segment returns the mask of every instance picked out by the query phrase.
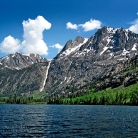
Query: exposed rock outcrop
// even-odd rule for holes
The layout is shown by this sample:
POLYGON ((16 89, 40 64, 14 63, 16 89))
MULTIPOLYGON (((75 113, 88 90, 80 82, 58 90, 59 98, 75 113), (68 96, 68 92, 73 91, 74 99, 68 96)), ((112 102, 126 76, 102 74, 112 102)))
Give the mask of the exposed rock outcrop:
MULTIPOLYGON (((74 86, 72 87, 78 88, 88 83, 90 83, 94 81, 98 78, 103 76, 104 75, 116 66, 117 66, 114 72, 117 73, 123 69, 122 65, 127 61, 131 59, 137 55, 138 51, 138 34, 136 34, 128 30, 126 30, 122 28, 118 28, 118 29, 108 27, 104 27, 100 29, 93 35, 93 36, 88 39, 88 38, 77 37, 74 41, 70 40, 67 42, 65 46, 59 54, 52 60, 51 65, 49 69, 49 72, 47 82, 45 86, 45 91, 49 91, 48 92, 53 94, 62 93, 66 93, 70 92, 70 87, 74 86)), ((120 78, 114 78, 112 84, 115 85, 114 87, 118 86, 120 83, 120 78)), ((108 81, 102 85, 105 87, 109 84, 106 84, 110 80, 105 80, 108 81)))
POLYGON ((11 54, 8 56, 0 58, 0 74, 1 78, 0 83, 0 93, 9 93, 7 92, 22 94, 30 93, 36 91, 44 91, 54 95, 59 94, 66 94, 71 93, 72 89, 76 90, 85 85, 97 81, 100 77, 100 81, 95 85, 97 89, 101 89, 109 87, 116 87, 120 85, 128 86, 129 84, 137 82, 137 72, 131 73, 127 70, 131 70, 137 64, 138 46, 138 35, 128 30, 121 28, 116 29, 108 27, 103 27, 96 32, 92 37, 88 38, 83 38, 79 36, 74 40, 70 40, 66 43, 64 48, 60 52, 50 63, 44 58, 36 54, 23 55, 19 53, 11 54))

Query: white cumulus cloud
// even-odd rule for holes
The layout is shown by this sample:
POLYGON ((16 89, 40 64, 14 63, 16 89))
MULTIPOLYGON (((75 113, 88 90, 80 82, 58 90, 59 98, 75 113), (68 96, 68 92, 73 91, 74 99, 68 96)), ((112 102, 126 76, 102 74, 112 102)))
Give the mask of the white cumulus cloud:
POLYGON ((23 35, 24 41, 22 42, 23 48, 23 53, 36 53, 42 55, 47 55, 48 53, 48 48, 46 44, 43 39, 43 31, 46 30, 50 29, 51 27, 51 23, 50 23, 45 19, 41 16, 38 16, 35 20, 29 19, 27 20, 29 21, 23 21, 24 34, 23 35))
POLYGON ((73 24, 70 22, 69 21, 66 25, 66 28, 69 29, 73 29, 77 30, 78 28, 77 24, 73 24))
POLYGON ((20 40, 16 39, 11 36, 8 36, 5 38, 4 39, 0 45, 0 50, 5 53, 10 53, 11 54, 12 53, 19 52, 21 48, 20 40))
POLYGON ((137 19, 130 24, 132 24, 128 29, 136 33, 138 33, 138 19, 137 19))
POLYGON ((51 23, 48 22, 44 17, 40 16, 37 17, 37 18, 33 20, 34 19, 28 19, 27 21, 23 21, 23 36, 23 40, 21 43, 19 39, 15 39, 11 36, 6 37, 0 45, 0 50, 5 53, 10 53, 21 52, 27 54, 34 53, 42 55, 47 55, 48 53, 48 48, 46 44, 43 39, 43 31, 51 28, 51 23))
POLYGON ((86 33, 86 31, 90 31, 101 28, 102 22, 98 20, 92 19, 89 20, 91 21, 88 21, 83 24, 73 24, 70 22, 69 21, 66 25, 67 27, 65 28, 70 29, 76 29, 77 30, 81 27, 86 33))
POLYGON ((93 19, 89 19, 91 20, 86 22, 83 24, 78 25, 84 29, 84 31, 89 31, 101 28, 102 23, 98 20, 93 19))
POLYGON ((58 49, 58 52, 60 52, 63 47, 63 46, 58 43, 56 44, 55 44, 51 46, 50 47, 58 49))

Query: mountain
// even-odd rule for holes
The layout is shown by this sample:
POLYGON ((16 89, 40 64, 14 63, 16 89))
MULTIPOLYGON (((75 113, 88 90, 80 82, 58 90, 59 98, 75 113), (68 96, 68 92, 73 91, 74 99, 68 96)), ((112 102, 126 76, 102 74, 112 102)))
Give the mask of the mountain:
POLYGON ((0 59, 0 94, 3 95, 12 95, 15 93, 18 95, 28 95, 36 91, 42 91, 44 87, 46 78, 46 74, 48 69, 49 63, 49 61, 37 54, 26 54, 14 53, 16 54, 11 54, 5 57, 1 58, 0 59))
MULTIPOLYGON (((70 40, 66 43, 64 47, 52 61, 48 61, 40 56, 36 54, 25 55, 18 53, 12 54, 8 56, 4 57, 0 59, 0 78, 1 76, 0 85, 0 93, 4 95, 9 94, 18 93, 18 95, 26 95, 32 93, 36 91, 44 91, 51 95, 59 95, 73 93, 82 87, 90 83, 95 82, 101 77, 101 82, 97 83, 96 86, 99 89, 105 87, 109 87, 115 85, 119 81, 118 86, 128 82, 126 78, 128 76, 119 77, 117 78, 116 74, 118 74, 122 71, 125 71, 132 68, 126 65, 132 65, 129 63, 137 62, 138 48, 138 35, 128 30, 121 28, 116 29, 108 27, 103 27, 97 31, 94 35, 89 38, 83 38, 80 36, 76 37, 74 41, 70 40), (105 84, 105 79, 107 81, 105 84)), ((135 83, 137 80, 135 78, 135 83)))
POLYGON ((0 59, 0 64, 4 66, 5 67, 12 69, 14 69, 18 70, 29 66, 34 64, 35 63, 44 62, 48 61, 46 59, 37 54, 21 54, 16 52, 16 53, 8 55, 8 56, 1 58, 0 59))
POLYGON ((128 30, 121 28, 116 29, 108 27, 104 27, 100 29, 99 29, 93 36, 88 39, 89 38, 83 38, 79 36, 73 41, 71 40, 68 41, 65 46, 59 54, 52 60, 47 80, 45 87, 45 91, 47 91, 52 94, 66 93, 70 93, 72 88, 76 89, 86 84, 94 81, 98 78, 101 77, 114 67, 116 65, 121 63, 122 65, 125 61, 129 60, 135 56, 138 52, 138 34, 136 34, 128 30))

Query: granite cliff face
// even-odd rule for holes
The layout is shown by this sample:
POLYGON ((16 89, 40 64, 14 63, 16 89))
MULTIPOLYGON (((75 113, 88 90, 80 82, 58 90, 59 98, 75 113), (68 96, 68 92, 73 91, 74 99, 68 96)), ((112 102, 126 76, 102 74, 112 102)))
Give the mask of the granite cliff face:
MULTIPOLYGON (((116 29, 108 27, 103 27, 96 32, 92 37, 88 38, 83 38, 79 36, 74 40, 69 40, 64 47, 60 52, 52 61, 48 61, 40 56, 35 54, 23 55, 18 53, 12 54, 6 57, 0 58, 0 73, 1 77, 0 86, 1 93, 7 92, 12 90, 12 93, 16 92, 21 93, 31 93, 35 91, 43 91, 47 92, 51 95, 62 94, 66 94, 70 93, 72 88, 77 90, 79 88, 100 78, 105 78, 109 82, 112 82, 107 77, 109 73, 111 79, 114 75, 118 73, 122 67, 125 71, 128 68, 124 68, 126 62, 129 62, 138 55, 138 35, 128 30, 121 28, 116 29), (25 87, 25 90, 21 89, 25 87)), ((105 86, 99 83, 97 86, 97 88, 105 86)), ((110 86, 108 82, 107 86, 110 86)))

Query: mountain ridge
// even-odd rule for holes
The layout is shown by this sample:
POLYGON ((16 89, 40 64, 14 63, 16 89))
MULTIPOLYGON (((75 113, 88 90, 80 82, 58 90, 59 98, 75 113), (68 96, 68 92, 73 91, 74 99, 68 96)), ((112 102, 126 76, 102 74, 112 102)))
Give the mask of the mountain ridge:
MULTIPOLYGON (((22 88, 18 89, 15 87, 12 91, 12 93, 16 92, 21 93, 28 93, 27 88, 32 90, 31 93, 35 91, 44 91, 52 95, 52 94, 59 95, 66 94, 70 93, 72 89, 77 89, 88 83, 94 82, 94 81, 112 71, 112 68, 120 64, 120 68, 123 68, 125 62, 129 61, 138 55, 138 35, 128 30, 121 28, 116 29, 108 27, 103 27, 97 31, 94 35, 89 38, 83 38, 80 36, 76 37, 74 41, 70 40, 66 43, 63 49, 50 61, 47 60, 36 54, 28 55, 23 55, 19 53, 12 54, 8 56, 4 58, 0 58, 1 73, 0 75, 4 78, 4 83, 2 79, 0 82, 0 88, 3 94, 6 91, 6 83, 11 84, 10 78, 11 80, 10 74, 5 78, 3 74, 4 67, 11 64, 9 69, 13 69, 13 79, 15 77, 14 86, 22 87, 22 83, 27 86, 23 92, 22 88), (28 81, 24 78, 25 79, 19 81, 17 77, 21 76, 23 77, 20 73, 23 69, 28 77, 28 81), (27 71, 34 66, 38 67, 31 72, 33 80, 32 78, 31 80, 27 71), (37 89, 32 89, 30 85, 28 86, 27 83, 30 84, 32 80, 33 85, 37 84, 37 89), (9 57, 9 62, 7 62, 7 57, 9 57), (39 77, 37 76, 39 73, 39 77), (20 82, 16 82, 17 80, 20 82), (37 68, 39 71, 38 73, 37 68), (39 83, 36 82, 39 81, 39 83)), ((4 69, 8 72, 10 70, 4 69)))
MULTIPOLYGON (((122 28, 117 29, 106 27, 102 27, 104 28, 99 29, 93 36, 88 39, 86 43, 82 44, 77 50, 69 53, 71 54, 65 55, 63 59, 59 56, 66 52, 64 51, 76 45, 73 45, 72 41, 68 41, 65 46, 67 48, 63 50, 52 60, 51 65, 49 71, 49 76, 47 80, 47 85, 45 85, 45 90, 47 90, 53 93, 60 93, 60 91, 63 93, 68 93, 71 85, 72 83, 76 88, 81 87, 81 86, 91 82, 103 75, 115 65, 121 62, 123 63, 129 59, 130 59, 136 55, 137 55, 138 41, 138 35, 122 28), (52 78, 54 78, 54 82, 52 82, 52 78)), ((79 40, 78 45, 82 43, 83 42, 79 40)), ((83 37, 80 39, 84 41, 83 37)))
POLYGON ((13 54, 10 54, 10 55, 0 58, 0 64, 4 66, 5 67, 12 69, 14 69, 18 70, 29 66, 35 63, 44 62, 48 61, 47 60, 39 55, 40 54, 32 54, 34 53, 28 54, 21 54, 17 52, 13 54))

